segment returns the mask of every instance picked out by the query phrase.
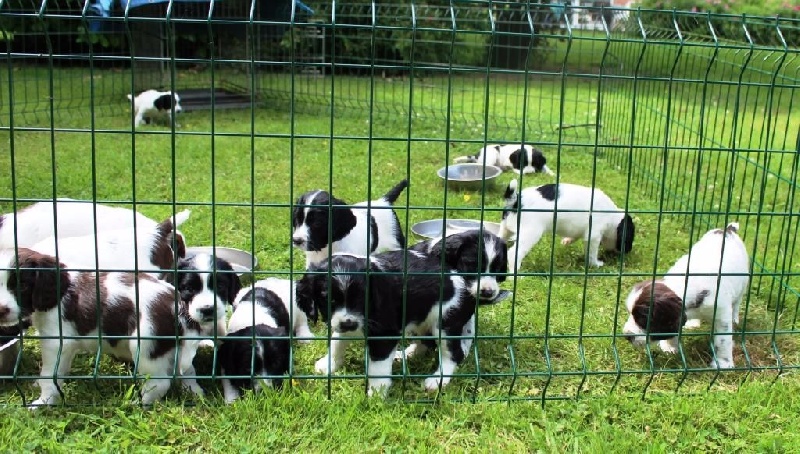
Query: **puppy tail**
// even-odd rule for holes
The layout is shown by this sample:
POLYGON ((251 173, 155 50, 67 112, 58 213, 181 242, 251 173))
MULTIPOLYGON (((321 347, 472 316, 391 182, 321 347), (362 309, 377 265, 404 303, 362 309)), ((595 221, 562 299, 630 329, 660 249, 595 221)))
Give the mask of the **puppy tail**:
POLYGON ((512 179, 509 183, 506 189, 503 197, 507 205, 512 205, 516 203, 517 197, 517 191, 518 183, 516 179, 512 179))
POLYGON ((390 204, 394 204, 394 203, 399 197, 403 190, 407 187, 409 183, 407 179, 404 179, 387 192, 382 198, 390 204))
POLYGON ((732 222, 727 225, 725 230, 726 234, 733 233, 738 234, 739 230, 740 227, 738 222, 732 222))
POLYGON ((174 218, 173 220, 173 224, 176 228, 188 220, 190 216, 191 212, 192 211, 188 209, 180 212, 176 213, 174 218))

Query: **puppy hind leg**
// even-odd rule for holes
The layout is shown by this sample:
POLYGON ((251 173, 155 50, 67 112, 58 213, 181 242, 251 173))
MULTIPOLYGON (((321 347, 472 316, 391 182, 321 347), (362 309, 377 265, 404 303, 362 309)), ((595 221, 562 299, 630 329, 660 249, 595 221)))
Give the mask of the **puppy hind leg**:
POLYGON ((717 310, 717 317, 714 323, 713 343, 714 345, 714 356, 709 364, 711 368, 729 369, 734 367, 733 352, 733 338, 732 334, 733 324, 731 307, 724 308, 719 304, 717 310))

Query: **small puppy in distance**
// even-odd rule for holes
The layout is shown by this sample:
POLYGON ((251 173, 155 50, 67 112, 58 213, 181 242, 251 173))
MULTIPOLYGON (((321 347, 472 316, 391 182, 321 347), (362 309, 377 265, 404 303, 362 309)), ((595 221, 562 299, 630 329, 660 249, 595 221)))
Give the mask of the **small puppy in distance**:
POLYGON ((555 231, 556 235, 562 237, 562 244, 568 244, 580 238, 585 241, 589 266, 601 267, 605 264, 598 259, 600 245, 611 251, 629 253, 633 246, 635 227, 631 216, 620 210, 601 189, 563 183, 524 188, 518 198, 517 180, 512 180, 507 187, 504 197, 506 205, 499 233, 501 237, 508 238, 516 234, 517 241, 509 253, 509 271, 517 272, 524 257, 537 244, 544 234, 555 231))
MULTIPOLYGON (((131 101, 133 111, 135 115, 134 123, 137 128, 145 123, 149 124, 152 119, 159 116, 165 116, 171 124, 173 109, 176 114, 182 112, 179 95, 170 91, 160 91, 151 89, 134 96, 130 94, 127 95, 128 100, 131 101)), ((177 122, 174 126, 178 127, 177 122)))
POLYGON ((219 363, 222 376, 249 377, 254 378, 222 378, 223 391, 226 403, 233 403, 245 389, 258 390, 265 386, 278 388, 282 387, 282 378, 266 378, 288 374, 290 362, 290 345, 287 333, 293 330, 296 336, 303 337, 299 342, 308 343, 314 336, 309 329, 306 314, 296 305, 295 290, 295 282, 285 279, 267 278, 242 289, 234 300, 234 311, 228 323, 228 333, 219 350, 219 363))
POLYGON ((0 326, 14 326, 24 317, 30 316, 34 326, 42 338, 40 342, 42 359, 41 377, 38 382, 42 394, 30 406, 56 405, 61 399, 60 388, 71 369, 72 361, 78 352, 96 353, 98 349, 119 359, 135 363, 139 375, 147 377, 142 386, 141 403, 148 406, 167 393, 173 377, 184 375, 183 385, 202 397, 203 391, 191 376, 195 375, 192 363, 199 342, 191 338, 209 334, 211 327, 207 321, 193 317, 199 312, 190 304, 180 303, 176 314, 175 290, 172 286, 147 274, 82 272, 72 271, 53 257, 20 247, 16 257, 13 251, 0 251, 0 326))
POLYGON ((365 256, 372 253, 390 250, 398 250, 405 247, 405 239, 398 217, 391 207, 408 184, 408 180, 402 180, 379 199, 350 206, 345 202, 322 190, 312 190, 301 195, 297 201, 293 210, 293 227, 292 244, 306 253, 306 270, 313 264, 328 259, 328 246, 332 253, 348 253, 365 256), (332 237, 328 238, 329 218, 331 223, 332 237))
POLYGON ((545 173, 551 176, 555 175, 546 164, 546 159, 542 151, 529 145, 518 145, 512 144, 504 145, 490 144, 480 150, 478 154, 470 156, 462 156, 454 159, 454 163, 478 163, 487 166, 495 166, 505 171, 513 170, 522 174, 545 173))
POLYGON ((727 225, 725 229, 710 230, 683 256, 670 268, 662 279, 641 282, 635 285, 626 300, 626 307, 630 315, 623 328, 623 333, 634 346, 642 348, 649 342, 657 342, 662 350, 669 353, 678 353, 678 334, 682 326, 688 321, 712 322, 715 355, 710 364, 712 368, 728 369, 734 367, 732 330, 734 325, 739 323, 739 313, 742 300, 747 292, 749 281, 749 257, 745 246, 738 234, 739 224, 734 222, 727 225))

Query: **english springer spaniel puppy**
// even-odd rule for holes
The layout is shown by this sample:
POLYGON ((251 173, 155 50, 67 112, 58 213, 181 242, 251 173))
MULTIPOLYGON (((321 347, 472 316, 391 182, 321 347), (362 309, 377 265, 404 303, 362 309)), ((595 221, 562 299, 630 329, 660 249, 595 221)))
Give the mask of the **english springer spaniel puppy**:
POLYGON ((240 377, 238 378, 221 378, 226 402, 230 403, 237 399, 245 389, 259 390, 264 386, 280 388, 282 384, 282 378, 266 378, 288 374, 290 358, 289 332, 293 331, 296 336, 308 338, 299 341, 307 344, 314 335, 309 329, 306 314, 296 305, 295 290, 295 282, 286 279, 267 278, 242 289, 233 302, 234 311, 228 323, 228 334, 224 339, 219 351, 219 363, 222 376, 240 377))
POLYGON ((151 89, 143 92, 136 96, 129 94, 127 96, 128 100, 132 102, 132 108, 135 114, 135 127, 138 127, 146 123, 150 124, 150 120, 156 116, 166 116, 171 123, 173 109, 176 114, 182 111, 179 94, 168 91, 160 91, 151 89))
POLYGON ((649 342, 657 342, 663 351, 677 354, 679 347, 677 337, 682 326, 688 321, 711 322, 713 326, 714 355, 709 367, 723 369, 734 368, 732 329, 734 324, 739 324, 739 313, 741 302, 748 290, 749 280, 749 257, 745 246, 738 234, 739 224, 734 222, 727 225, 725 229, 710 230, 683 256, 670 268, 662 279, 644 281, 635 285, 626 300, 626 306, 630 315, 623 328, 623 332, 633 345, 642 348, 649 342))
POLYGON ((463 156, 455 158, 453 162, 460 163, 478 163, 487 166, 493 166, 498 167, 504 171, 513 170, 522 174, 543 173, 554 176, 554 173, 546 166, 546 159, 541 150, 528 145, 521 145, 510 144, 506 145, 490 144, 481 149, 478 154, 470 156, 463 156))
POLYGON ((158 222, 130 209, 77 200, 61 198, 53 202, 39 202, 21 209, 14 213, 8 213, 0 216, 0 249, 12 249, 16 246, 28 248, 44 240, 55 237, 56 217, 58 223, 57 227, 59 240, 69 237, 95 235, 95 222, 98 232, 109 230, 133 230, 135 220, 137 232, 155 229, 158 222))
MULTIPOLYGON (((41 336, 42 367, 39 382, 41 394, 31 407, 57 404, 61 397, 59 389, 71 369, 72 361, 78 352, 97 353, 98 349, 119 359, 135 363, 138 373, 147 378, 142 387, 141 403, 149 405, 164 396, 170 387, 171 377, 194 374, 192 363, 197 347, 196 337, 209 334, 212 327, 208 320, 215 317, 196 318, 199 312, 194 303, 176 303, 175 290, 172 286, 147 274, 82 272, 72 271, 53 257, 20 247, 17 257, 12 250, 0 251, 0 326, 12 326, 28 315, 41 336), (178 352, 177 365, 175 359, 177 348, 178 352)), ((204 393, 194 379, 183 379, 183 384, 197 395, 204 393)))
POLYGON ((408 180, 403 180, 377 200, 350 205, 322 190, 308 191, 299 197, 293 211, 293 223, 294 231, 292 237, 293 245, 306 252, 306 268, 328 258, 328 247, 332 253, 348 253, 365 256, 371 253, 389 250, 398 250, 405 247, 405 239, 396 214, 391 207, 408 184, 408 180), (333 236, 328 237, 330 221, 333 236))
POLYGON ((102 230, 95 234, 63 238, 56 243, 52 237, 35 244, 29 248, 45 255, 57 256, 60 261, 67 263, 75 269, 92 269, 104 271, 136 271, 147 272, 158 278, 162 271, 174 268, 175 257, 182 258, 186 252, 184 235, 176 229, 190 217, 190 210, 184 210, 152 227, 138 226, 136 230, 128 229, 102 230))
POLYGON ((563 238, 561 243, 565 245, 582 238, 586 244, 589 266, 601 267, 605 263, 598 259, 599 248, 601 244, 605 250, 628 253, 632 250, 635 230, 631 216, 620 210, 601 189, 563 183, 524 188, 518 196, 516 180, 512 180, 507 187, 504 197, 506 205, 499 233, 501 237, 507 238, 515 234, 517 239, 514 247, 509 252, 509 269, 516 273, 524 257, 541 238, 544 234, 552 232, 563 238))
POLYGON ((461 276, 452 270, 466 263, 474 263, 478 254, 485 259, 481 266, 497 275, 496 280, 502 281, 505 270, 504 241, 496 237, 481 237, 476 230, 446 237, 444 247, 434 248, 428 253, 415 250, 382 252, 369 258, 347 254, 335 254, 329 259, 312 266, 297 284, 298 305, 316 322, 319 313, 329 323, 332 333, 329 353, 315 363, 317 373, 330 374, 343 364, 345 349, 354 337, 365 335, 369 353, 367 371, 369 396, 378 393, 385 396, 391 384, 392 365, 401 335, 433 336, 441 351, 441 360, 438 369, 424 383, 426 390, 436 390, 450 382, 457 366, 463 361, 471 347, 475 331, 475 309, 479 302, 475 290, 482 286, 473 284, 474 275, 461 276), (407 276, 402 275, 405 264, 407 276))
POLYGON ((221 258, 203 253, 180 259, 176 271, 164 271, 163 278, 168 282, 174 284, 180 295, 181 302, 194 310, 192 317, 208 323, 215 328, 208 333, 213 335, 213 340, 206 339, 201 342, 201 346, 214 346, 214 340, 226 335, 226 305, 231 304, 242 287, 240 279, 229 262, 221 258))

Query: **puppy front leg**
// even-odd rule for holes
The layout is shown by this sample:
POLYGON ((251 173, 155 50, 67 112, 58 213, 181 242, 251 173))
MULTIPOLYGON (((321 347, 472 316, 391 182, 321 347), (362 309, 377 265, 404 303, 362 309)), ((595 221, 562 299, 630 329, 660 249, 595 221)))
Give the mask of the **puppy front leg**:
POLYGON ((452 336, 458 336, 461 338, 449 339, 443 339, 440 344, 441 357, 438 369, 429 377, 425 379, 424 386, 427 391, 435 391, 449 384, 457 367, 465 358, 467 353, 470 349, 472 344, 475 331, 475 315, 472 315, 470 319, 459 329, 448 329, 445 335, 452 336))
POLYGON ((602 267, 604 264, 604 262, 598 259, 600 243, 601 243, 601 235, 594 235, 590 238, 585 238, 586 244, 586 251, 588 258, 588 265, 592 267, 602 267))
MULTIPOLYGON (((231 404, 240 397, 239 389, 232 384, 230 379, 224 378, 220 381, 222 381, 223 393, 226 404, 231 404)), ((222 371, 222 375, 227 375, 224 369, 222 371)))
POLYGON ((346 349, 352 340, 344 338, 338 333, 334 332, 332 335, 330 349, 328 354, 318 360, 315 364, 315 371, 319 374, 329 375, 337 370, 343 362, 346 349))
POLYGON ((714 352, 715 356, 710 363, 711 368, 729 369, 734 367, 733 352, 733 337, 731 332, 733 327, 733 316, 731 312, 732 307, 723 308, 722 305, 718 305, 717 312, 717 316, 714 322, 714 352))
POLYGON ((63 346, 59 348, 60 341, 57 339, 43 339, 41 342, 42 360, 42 366, 38 383, 41 390, 40 397, 31 403, 29 408, 35 409, 41 406, 52 405, 58 404, 61 400, 60 388, 64 382, 64 378, 71 370, 71 365, 76 353, 76 347, 69 342, 64 342, 63 346))
POLYGON ((298 337, 305 338, 297 341, 298 343, 303 344, 309 344, 315 336, 311 331, 308 325, 308 320, 306 314, 301 311, 302 310, 295 309, 295 323, 294 327, 295 331, 295 335, 298 337))

